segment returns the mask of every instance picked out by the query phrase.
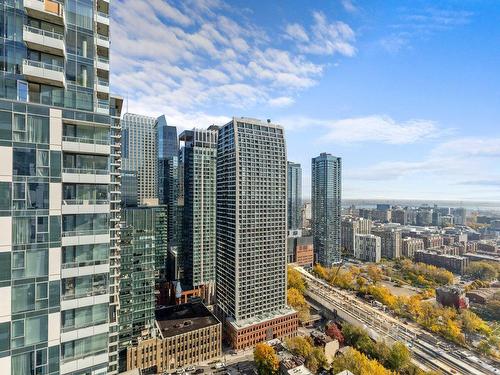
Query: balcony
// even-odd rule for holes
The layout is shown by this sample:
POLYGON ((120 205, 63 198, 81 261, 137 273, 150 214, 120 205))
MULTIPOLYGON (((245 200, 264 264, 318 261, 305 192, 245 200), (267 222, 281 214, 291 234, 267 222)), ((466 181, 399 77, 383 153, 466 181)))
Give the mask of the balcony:
POLYGON ((22 73, 28 81, 62 87, 66 87, 66 81, 65 77, 64 68, 59 66, 45 63, 38 61, 23 59, 23 69, 22 73))
POLYGON ((96 46, 104 48, 109 49, 110 46, 109 37, 100 34, 96 34, 96 46))
POLYGON ((96 102, 96 108, 95 108, 97 113, 109 115, 109 101, 105 100, 101 100, 99 98, 96 102))
POLYGON ((110 177, 109 170, 105 169, 72 168, 71 168, 63 168, 62 173, 62 179, 64 183, 85 183, 106 184, 110 184, 110 177))
MULTIPOLYGON (((101 78, 97 77, 95 85, 96 91, 100 92, 101 93, 109 94, 109 81, 106 80, 101 78)), ((109 109, 109 104, 108 107, 109 109)))
POLYGON ((24 0, 24 7, 28 16, 38 19, 44 20, 53 23, 61 25, 65 24, 64 8, 60 3, 50 0, 24 0))
POLYGON ((61 56, 65 56, 66 50, 65 48, 64 35, 40 29, 26 25, 24 25, 23 32, 23 39, 29 48, 35 50, 55 55, 61 56))
POLYGON ((109 26, 110 23, 109 18, 109 14, 99 11, 96 11, 95 14, 95 21, 104 25, 109 26))
POLYGON ((63 136, 62 143, 62 147, 63 151, 67 151, 71 152, 96 154, 109 155, 110 153, 110 149, 109 140, 92 139, 88 138, 79 137, 63 136))
POLYGON ((64 200, 61 208, 61 212, 63 215, 70 214, 91 214, 110 213, 110 207, 109 200, 98 200, 100 201, 92 200, 64 200))
POLYGON ((96 67, 98 70, 109 71, 110 67, 108 58, 101 57, 97 57, 96 62, 96 67))

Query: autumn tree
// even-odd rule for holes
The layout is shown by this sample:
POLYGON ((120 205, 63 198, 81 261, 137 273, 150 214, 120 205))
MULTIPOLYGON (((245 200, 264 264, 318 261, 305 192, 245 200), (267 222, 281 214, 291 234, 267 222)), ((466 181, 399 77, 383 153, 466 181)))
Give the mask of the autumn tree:
POLYGON ((325 332, 330 338, 335 339, 338 341, 340 346, 343 346, 344 342, 344 337, 342 334, 342 333, 338 327, 335 323, 331 323, 327 328, 325 332))
POLYGON ((288 288, 294 288, 300 292, 302 295, 306 290, 306 283, 303 277, 300 273, 300 272, 295 269, 294 268, 289 266, 287 276, 288 274, 288 288))
POLYGON ((311 340, 308 338, 300 336, 297 336, 286 340, 286 345, 289 350, 295 355, 300 356, 304 358, 306 367, 314 373, 316 373, 318 369, 327 367, 328 363, 322 349, 314 347, 311 340))
POLYGON ((334 360, 332 364, 333 373, 335 374, 344 370, 348 370, 357 375, 392 375, 391 371, 385 368, 377 361, 369 358, 360 352, 350 347, 345 353, 334 360))
POLYGON ((310 318, 310 314, 309 307, 303 295, 295 288, 289 288, 287 292, 287 303, 296 310, 298 311, 298 316, 301 321, 306 321, 310 318))
POLYGON ((263 342, 256 345, 254 351, 254 359, 257 369, 259 375, 274 375, 278 373, 279 365, 279 359, 274 350, 269 344, 263 342))
POLYGON ((383 276, 382 270, 378 267, 374 265, 370 265, 367 267, 367 271, 368 275, 374 284, 376 284, 382 280, 382 276, 383 276))

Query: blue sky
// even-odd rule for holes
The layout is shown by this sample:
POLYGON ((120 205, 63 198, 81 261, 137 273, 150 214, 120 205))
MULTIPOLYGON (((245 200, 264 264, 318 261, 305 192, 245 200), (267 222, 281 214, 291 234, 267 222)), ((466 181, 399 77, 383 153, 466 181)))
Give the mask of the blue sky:
POLYGON ((165 114, 169 123, 183 129, 225 123, 230 116, 246 116, 272 120, 286 127, 288 159, 302 164, 304 197, 310 196, 310 159, 324 151, 343 158, 343 197, 350 198, 500 200, 500 9, 498 0, 405 1, 317 0, 258 1, 188 0, 115 0, 112 4, 111 90, 128 98, 128 111, 153 116, 165 114))

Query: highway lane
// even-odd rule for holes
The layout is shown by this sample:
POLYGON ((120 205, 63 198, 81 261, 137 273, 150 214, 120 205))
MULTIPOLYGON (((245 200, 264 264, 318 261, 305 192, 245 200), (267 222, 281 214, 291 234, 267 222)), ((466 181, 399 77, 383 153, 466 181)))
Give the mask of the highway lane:
POLYGON ((484 363, 467 359, 474 356, 474 352, 466 351, 470 355, 463 358, 456 353, 447 353, 436 345, 425 340, 428 333, 412 323, 406 324, 384 312, 380 311, 369 304, 345 291, 340 290, 315 277, 300 267, 296 267, 298 271, 302 273, 308 282, 309 288, 308 292, 322 299, 339 311, 360 322, 383 337, 396 341, 400 341, 411 344, 410 348, 415 355, 423 361, 427 367, 440 370, 448 374, 495 375, 500 374, 495 368, 484 363))

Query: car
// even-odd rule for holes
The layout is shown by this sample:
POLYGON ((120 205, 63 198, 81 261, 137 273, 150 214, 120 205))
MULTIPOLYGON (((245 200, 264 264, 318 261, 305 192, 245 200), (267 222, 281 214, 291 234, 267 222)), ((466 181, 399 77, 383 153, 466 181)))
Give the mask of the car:
POLYGON ((180 375, 185 374, 185 372, 183 368, 180 368, 176 370, 176 374, 180 375))
POLYGON ((200 368, 198 368, 195 372, 195 374, 200 374, 204 373, 204 369, 200 368))
POLYGON ((186 367, 185 371, 188 372, 192 372, 196 370, 195 366, 189 366, 187 367, 186 367))
POLYGON ((215 369, 221 369, 225 367, 225 364, 223 362, 219 362, 215 364, 215 369))

